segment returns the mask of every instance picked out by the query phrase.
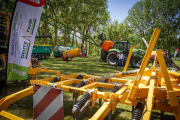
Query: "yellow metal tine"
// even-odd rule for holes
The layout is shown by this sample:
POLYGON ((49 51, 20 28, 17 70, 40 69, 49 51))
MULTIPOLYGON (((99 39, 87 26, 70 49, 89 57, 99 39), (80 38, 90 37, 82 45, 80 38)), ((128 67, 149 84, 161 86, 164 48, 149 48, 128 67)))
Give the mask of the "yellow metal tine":
POLYGON ((175 116, 176 120, 180 120, 180 113, 178 101, 176 97, 175 92, 173 89, 172 85, 170 81, 170 76, 169 76, 167 68, 165 62, 162 52, 162 50, 158 50, 156 51, 160 66, 161 69, 163 74, 165 83, 166 83, 167 93, 170 103, 170 104, 173 108, 173 109, 175 116))
POLYGON ((151 76, 150 83, 150 87, 149 88, 147 100, 144 112, 145 112, 144 116, 143 117, 144 120, 146 119, 149 120, 151 115, 152 107, 153 109, 154 98, 153 94, 154 92, 154 88, 156 77, 156 72, 154 71, 152 71, 151 76))
POLYGON ((155 29, 150 42, 149 47, 148 47, 145 55, 141 65, 138 73, 134 81, 135 81, 131 90, 130 89, 130 93, 128 95, 127 101, 125 102, 132 102, 132 100, 133 100, 138 89, 138 86, 144 71, 146 67, 148 62, 153 49, 158 38, 160 31, 160 29, 155 29))
POLYGON ((124 66, 123 72, 127 70, 128 65, 131 57, 132 56, 132 52, 134 48, 134 46, 131 46, 130 53, 129 51, 128 57, 126 61, 125 68, 124 66))

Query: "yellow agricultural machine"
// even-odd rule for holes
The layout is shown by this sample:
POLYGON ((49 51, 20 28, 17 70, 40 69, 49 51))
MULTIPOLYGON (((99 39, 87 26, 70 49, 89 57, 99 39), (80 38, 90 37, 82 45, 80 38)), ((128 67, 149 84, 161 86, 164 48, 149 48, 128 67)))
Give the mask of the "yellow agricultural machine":
MULTIPOLYGON (((110 119, 111 117, 112 111, 116 108, 117 104, 124 104, 132 106, 135 106, 132 117, 133 120, 137 120, 142 119, 146 120, 151 118, 151 114, 152 110, 157 110, 174 113, 176 120, 180 120, 179 99, 180 93, 180 89, 179 85, 180 81, 180 73, 173 72, 167 70, 162 52, 161 50, 157 50, 155 56, 154 65, 150 68, 146 68, 147 65, 152 52, 159 35, 160 31, 159 29, 155 29, 143 60, 141 65, 139 69, 131 71, 126 71, 129 61, 133 47, 132 47, 125 66, 123 72, 118 73, 114 75, 106 76, 101 76, 101 77, 89 75, 65 75, 54 72, 57 76, 49 78, 30 80, 31 85, 36 84, 58 88, 62 89, 67 92, 73 93, 73 97, 75 101, 79 95, 83 95, 77 103, 74 102, 72 113, 75 119, 81 119, 82 114, 84 114, 87 109, 94 107, 97 100, 99 99, 104 101, 103 105, 99 109, 89 120, 100 120, 104 119, 108 114, 110 119), (101 92, 96 88, 105 88, 112 89, 112 92, 101 92), (127 80, 122 77, 135 76, 135 79, 131 80, 127 80), (75 87, 70 86, 68 85, 75 84, 79 84, 75 87), (159 63, 159 66, 156 64, 159 63)), ((33 93, 33 86, 30 87, 1 99, 0 102, 0 116, 10 119, 22 120, 22 119, 5 111, 11 103, 16 101, 33 93)), ((50 71, 44 71, 47 72, 52 72, 50 71)))

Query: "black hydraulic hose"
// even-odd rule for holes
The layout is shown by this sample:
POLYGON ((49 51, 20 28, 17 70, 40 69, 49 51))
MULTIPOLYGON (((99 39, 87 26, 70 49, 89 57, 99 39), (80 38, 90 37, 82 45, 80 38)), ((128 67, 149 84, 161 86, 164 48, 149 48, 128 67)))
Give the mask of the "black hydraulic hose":
POLYGON ((115 93, 120 89, 121 85, 122 84, 118 84, 115 86, 114 87, 112 91, 114 93, 115 93))
POLYGON ((86 85, 86 80, 83 81, 79 84, 75 87, 78 87, 79 88, 85 85, 86 85))
POLYGON ((37 36, 34 38, 43 38, 50 37, 48 38, 52 39, 52 36, 50 35, 40 35, 42 36, 37 36))
POLYGON ((102 83, 106 83, 108 80, 108 78, 104 78, 106 79, 103 79, 102 83))
POLYGON ((83 78, 83 74, 81 74, 75 79, 79 79, 83 78))
POLYGON ((132 120, 140 120, 143 113, 144 107, 145 107, 143 103, 141 102, 137 102, 136 106, 133 112, 132 120))
POLYGON ((55 78, 51 81, 49 82, 52 83, 57 82, 60 78, 60 76, 59 76, 55 78))
POLYGON ((79 112, 84 105, 91 96, 91 92, 86 92, 82 97, 73 107, 72 112, 74 115, 75 117, 78 112, 79 114, 79 112))

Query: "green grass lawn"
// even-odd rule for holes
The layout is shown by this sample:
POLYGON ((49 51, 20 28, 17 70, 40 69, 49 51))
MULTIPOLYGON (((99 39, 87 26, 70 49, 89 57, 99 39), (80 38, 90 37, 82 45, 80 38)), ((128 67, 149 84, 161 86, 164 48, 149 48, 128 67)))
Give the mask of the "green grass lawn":
MULTIPOLYGON (((92 56, 88 56, 88 58, 78 58, 80 57, 75 58, 67 63, 61 59, 54 58, 52 57, 47 60, 43 60, 42 63, 43 67, 45 67, 50 70, 54 70, 59 71, 63 74, 75 74, 79 73, 92 75, 101 76, 105 76, 114 74, 122 71, 123 69, 121 68, 115 69, 115 66, 111 66, 107 65, 108 64, 104 62, 100 62, 100 57, 99 57, 95 55, 90 55, 92 56)), ((33 104, 32 95, 29 96, 24 98, 14 103, 18 106, 9 105, 11 106, 6 110, 9 112, 13 114, 23 118, 29 120, 33 119, 33 104)), ((115 120, 120 120, 118 119, 125 120, 130 120, 131 118, 131 106, 124 105, 119 103, 113 113, 112 119, 115 120)), ((72 94, 70 93, 65 92, 64 95, 64 119, 67 120, 73 120, 72 111, 73 102, 72 98, 72 94)), ((18 91, 22 90, 22 87, 20 82, 9 82, 8 85, 8 94, 11 94, 18 91)), ((85 120, 92 117, 95 112, 99 109, 98 104, 98 99, 96 105, 96 106, 91 109, 89 109, 85 115, 83 117, 85 120)), ((151 119, 155 120, 156 119, 160 119, 160 111, 153 111, 152 114, 151 119)), ((169 113, 165 113, 164 119, 167 120, 171 119, 171 120, 175 119, 173 114, 169 113)), ((45 73, 41 73, 38 77, 41 78, 45 78, 54 76, 55 75, 45 73)), ((25 80, 26 87, 30 86, 29 82, 30 78, 30 75, 28 79, 29 80, 25 80)), ((176 60, 176 62, 180 67, 180 62, 176 60)), ((0 94, 0 98, 2 98, 5 96, 2 94, 0 94)), ((129 66, 128 70, 133 70, 129 66)), ((133 77, 130 77, 126 79, 133 79, 133 77)), ((2 119, 3 120, 5 118, 0 118, 0 120, 2 119)))

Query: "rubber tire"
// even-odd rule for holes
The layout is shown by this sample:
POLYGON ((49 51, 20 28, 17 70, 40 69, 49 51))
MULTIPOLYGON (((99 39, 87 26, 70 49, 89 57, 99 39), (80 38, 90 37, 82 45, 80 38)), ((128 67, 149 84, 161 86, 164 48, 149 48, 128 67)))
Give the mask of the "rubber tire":
POLYGON ((109 52, 106 58, 107 61, 110 66, 115 66, 116 64, 115 56, 117 52, 109 52), (108 59, 111 59, 109 58, 113 59, 114 62, 113 62, 108 59), (112 58, 110 57, 113 57, 114 55, 114 58, 112 58))
POLYGON ((38 59, 41 60, 42 60, 42 56, 40 55, 38 55, 38 59))
POLYGON ((135 68, 139 68, 141 66, 137 66, 137 64, 142 58, 139 56, 132 56, 130 62, 131 67, 135 68))
POLYGON ((44 55, 44 59, 47 59, 47 55, 44 55))

